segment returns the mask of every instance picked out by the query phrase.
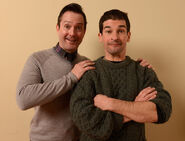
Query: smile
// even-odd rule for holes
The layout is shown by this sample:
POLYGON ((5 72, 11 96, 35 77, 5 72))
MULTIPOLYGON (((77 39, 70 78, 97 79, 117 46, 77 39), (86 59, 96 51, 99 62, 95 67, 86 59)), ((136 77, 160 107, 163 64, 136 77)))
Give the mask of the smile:
POLYGON ((75 43, 76 41, 77 40, 73 39, 66 38, 66 40, 72 43, 75 43))

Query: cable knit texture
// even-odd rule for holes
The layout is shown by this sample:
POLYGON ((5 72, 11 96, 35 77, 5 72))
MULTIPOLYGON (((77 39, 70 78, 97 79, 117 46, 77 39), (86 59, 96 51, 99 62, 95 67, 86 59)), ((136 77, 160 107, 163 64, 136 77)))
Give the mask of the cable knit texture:
POLYGON ((99 58, 96 62, 96 70, 92 70, 87 72, 80 81, 75 88, 73 93, 71 97, 70 106, 71 115, 73 120, 77 126, 82 132, 80 140, 83 141, 145 141, 145 128, 143 123, 138 123, 133 121, 123 124, 123 116, 109 111, 103 111, 95 107, 93 99, 99 93, 115 98, 128 101, 134 101, 139 92, 143 89, 149 86, 155 87, 158 92, 157 97, 153 100, 150 101, 154 102, 157 106, 159 121, 156 123, 161 123, 165 122, 169 119, 171 112, 171 98, 168 92, 164 90, 162 84, 158 79, 154 71, 145 67, 140 66, 139 63, 133 60, 132 60, 128 55, 123 62, 118 63, 114 63, 103 59, 103 57, 99 58))

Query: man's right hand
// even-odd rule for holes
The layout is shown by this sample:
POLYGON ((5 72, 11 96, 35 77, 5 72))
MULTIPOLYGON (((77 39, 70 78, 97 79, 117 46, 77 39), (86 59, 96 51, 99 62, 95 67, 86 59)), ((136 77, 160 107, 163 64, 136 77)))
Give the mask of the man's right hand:
POLYGON ((96 64, 92 61, 90 60, 84 60, 86 61, 82 61, 75 65, 71 71, 78 79, 79 80, 87 70, 91 70, 96 68, 92 65, 96 64))

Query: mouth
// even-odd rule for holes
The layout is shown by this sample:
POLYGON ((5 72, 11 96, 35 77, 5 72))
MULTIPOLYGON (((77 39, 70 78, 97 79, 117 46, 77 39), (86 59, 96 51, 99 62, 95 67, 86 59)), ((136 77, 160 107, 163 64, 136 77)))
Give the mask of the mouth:
POLYGON ((66 39, 70 44, 74 44, 78 41, 76 39, 72 38, 66 38, 66 39))
POLYGON ((112 44, 108 44, 111 46, 121 46, 121 43, 115 43, 117 44, 114 43, 112 44))
POLYGON ((109 44, 114 46, 118 45, 122 45, 120 44, 109 44))
POLYGON ((112 42, 110 43, 109 44, 109 45, 114 46, 119 46, 123 45, 119 42, 112 42))

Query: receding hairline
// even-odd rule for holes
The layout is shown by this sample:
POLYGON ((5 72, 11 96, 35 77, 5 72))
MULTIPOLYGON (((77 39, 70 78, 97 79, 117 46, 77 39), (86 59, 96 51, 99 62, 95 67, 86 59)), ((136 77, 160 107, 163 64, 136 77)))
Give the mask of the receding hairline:
MULTIPOLYGON (((126 21, 123 19, 124 20, 119 20, 117 21, 122 21, 126 23, 122 24, 118 24, 120 25, 117 27, 122 28, 126 28, 127 29, 126 21)), ((104 26, 104 23, 107 21, 109 21, 107 20, 103 22, 103 29, 110 28, 112 27, 108 25, 106 26, 104 26)), ((116 21, 118 20, 117 19, 113 20, 115 19, 109 19, 109 20, 116 21)))

